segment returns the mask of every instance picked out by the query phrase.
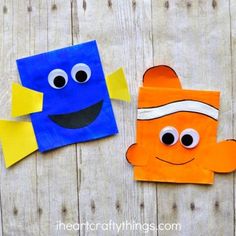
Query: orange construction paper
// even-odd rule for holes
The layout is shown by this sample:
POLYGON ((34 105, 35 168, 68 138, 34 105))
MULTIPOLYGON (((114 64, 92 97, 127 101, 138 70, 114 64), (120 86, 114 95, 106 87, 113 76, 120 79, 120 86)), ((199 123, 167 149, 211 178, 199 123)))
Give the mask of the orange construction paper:
POLYGON ((234 140, 217 143, 217 130, 219 107, 220 93, 216 91, 210 91, 188 90, 182 89, 179 79, 174 70, 167 66, 157 66, 151 68, 145 72, 143 82, 143 87, 140 87, 138 101, 138 111, 136 129, 136 143, 130 146, 127 151, 126 156, 128 162, 134 166, 134 179, 141 181, 148 181, 201 184, 212 184, 214 180, 214 172, 233 172, 236 168, 236 143, 234 140))

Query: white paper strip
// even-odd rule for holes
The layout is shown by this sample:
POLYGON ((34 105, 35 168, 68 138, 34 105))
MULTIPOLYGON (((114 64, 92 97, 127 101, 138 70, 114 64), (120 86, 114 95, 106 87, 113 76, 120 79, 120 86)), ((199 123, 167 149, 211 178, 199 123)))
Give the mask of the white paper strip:
POLYGON ((198 101, 189 100, 185 100, 183 101, 178 101, 174 102, 164 105, 156 107, 146 108, 139 108, 138 111, 138 115, 137 119, 140 120, 148 120, 155 119, 168 115, 179 112, 188 112, 199 113, 210 117, 216 120, 218 120, 219 110, 212 106, 202 102, 198 101))

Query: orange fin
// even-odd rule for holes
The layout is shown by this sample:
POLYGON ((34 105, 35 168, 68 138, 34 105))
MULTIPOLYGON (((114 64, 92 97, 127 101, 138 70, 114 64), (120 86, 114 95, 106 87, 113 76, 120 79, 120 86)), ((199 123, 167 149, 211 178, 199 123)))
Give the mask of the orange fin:
POLYGON ((160 66, 155 66, 150 68, 144 73, 143 80, 143 85, 146 87, 157 87, 174 88, 181 89, 181 84, 177 74, 176 73, 171 67, 164 65, 158 65, 160 66))
POLYGON ((126 158, 129 163, 135 166, 145 166, 147 162, 147 157, 148 155, 146 151, 145 153, 145 150, 137 144, 135 143, 136 144, 132 144, 128 149, 126 153, 126 158))
POLYGON ((232 140, 227 140, 229 141, 224 141, 211 145, 208 146, 202 149, 198 155, 199 157, 197 158, 198 164, 204 168, 215 172, 224 173, 231 172, 235 170, 236 170, 236 141, 232 140))

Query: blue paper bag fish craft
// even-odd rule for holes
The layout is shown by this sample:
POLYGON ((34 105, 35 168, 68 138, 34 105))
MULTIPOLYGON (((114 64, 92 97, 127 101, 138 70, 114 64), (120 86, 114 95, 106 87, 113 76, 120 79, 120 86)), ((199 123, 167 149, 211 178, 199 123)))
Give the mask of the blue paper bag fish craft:
POLYGON ((18 84, 13 84, 12 93, 12 113, 13 117, 29 114, 32 122, 8 121, 0 120, 0 137, 2 144, 6 167, 11 166, 26 156, 38 149, 41 153, 70 144, 94 140, 117 134, 118 130, 111 103, 111 98, 119 99, 128 101, 130 97, 123 71, 120 69, 105 78, 96 42, 95 40, 85 43, 56 50, 16 60, 22 86, 18 84))

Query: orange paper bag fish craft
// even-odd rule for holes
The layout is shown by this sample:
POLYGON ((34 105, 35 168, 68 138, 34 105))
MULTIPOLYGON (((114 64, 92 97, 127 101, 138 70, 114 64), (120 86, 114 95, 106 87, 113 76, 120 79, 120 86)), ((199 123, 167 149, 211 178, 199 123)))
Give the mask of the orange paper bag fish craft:
POLYGON ((143 78, 143 87, 139 89, 137 120, 136 133, 136 143, 130 146, 127 151, 126 155, 127 161, 134 166, 134 179, 141 181, 151 181, 181 183, 208 184, 212 184, 214 180, 214 172, 219 172, 224 173, 236 170, 236 144, 235 140, 229 140, 217 142, 217 129, 219 110, 220 92, 212 91, 187 90, 181 88, 181 84, 177 75, 174 70, 167 66, 154 66, 146 71, 143 78))

